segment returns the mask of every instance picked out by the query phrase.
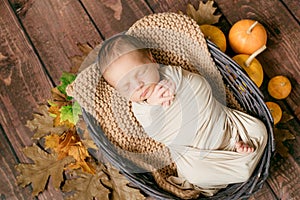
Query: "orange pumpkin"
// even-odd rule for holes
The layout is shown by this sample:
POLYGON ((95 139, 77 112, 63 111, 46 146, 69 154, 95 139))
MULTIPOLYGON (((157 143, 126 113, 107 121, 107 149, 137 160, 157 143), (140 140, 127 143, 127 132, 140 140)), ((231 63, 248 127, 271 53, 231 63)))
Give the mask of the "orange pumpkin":
POLYGON ((201 25, 200 28, 205 37, 206 38, 208 39, 218 46, 222 52, 225 52, 226 50, 226 38, 223 32, 217 27, 212 25, 204 24, 205 25, 201 25))
POLYGON ((283 99, 287 97, 290 93, 292 88, 291 83, 287 77, 280 75, 279 75, 272 78, 271 79, 268 84, 268 91, 271 96, 276 99, 283 99))
POLYGON ((262 67, 260 63, 257 59, 254 58, 249 66, 246 66, 245 62, 246 62, 247 58, 248 60, 250 56, 245 54, 241 54, 234 56, 232 59, 236 61, 246 72, 250 78, 257 86, 258 87, 260 87, 263 81, 263 78, 264 76, 262 67))
POLYGON ((252 55, 243 54, 239 54, 233 57, 232 59, 238 63, 246 72, 252 81, 259 87, 260 87, 263 81, 264 75, 262 66, 258 60, 255 57, 267 48, 266 47, 265 45, 263 46, 252 54, 252 55))
POLYGON ((251 54, 253 53, 264 45, 266 45, 267 39, 267 34, 265 29, 261 24, 256 21, 248 19, 244 19, 237 22, 232 26, 229 32, 229 41, 230 45, 235 52, 241 54, 251 54))
POLYGON ((266 102, 266 104, 272 116, 274 123, 275 126, 281 119, 282 117, 282 110, 278 104, 273 102, 266 102))

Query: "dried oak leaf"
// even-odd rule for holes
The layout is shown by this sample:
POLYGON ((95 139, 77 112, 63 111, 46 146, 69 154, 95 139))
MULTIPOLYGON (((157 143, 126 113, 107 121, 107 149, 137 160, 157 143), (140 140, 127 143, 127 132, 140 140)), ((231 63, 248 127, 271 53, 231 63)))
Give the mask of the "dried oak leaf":
POLYGON ((139 192, 141 191, 137 189, 129 186, 130 182, 126 179, 126 177, 119 173, 120 172, 109 164, 107 164, 107 172, 109 175, 110 179, 108 180, 103 181, 104 184, 112 190, 112 200, 121 200, 125 199, 136 200, 144 200, 145 198, 146 197, 139 192))
POLYGON ((274 133, 276 144, 276 151, 283 157, 287 157, 288 155, 288 148, 282 143, 287 140, 295 139, 295 137, 288 129, 284 129, 274 128, 274 133))
POLYGON ((34 118, 33 120, 28 120, 26 125, 30 130, 35 132, 34 136, 33 134, 33 139, 39 139, 52 132, 53 133, 61 134, 67 130, 68 130, 68 127, 64 125, 62 126, 54 126, 53 123, 54 118, 50 116, 48 111, 49 107, 45 105, 43 105, 39 107, 39 113, 33 114, 34 118))
POLYGON ((75 170, 71 173, 76 177, 66 181, 62 189, 65 192, 69 192, 71 191, 76 192, 72 195, 67 198, 69 200, 92 200, 96 198, 99 199, 104 200, 108 200, 110 191, 100 183, 103 180, 107 180, 108 178, 106 174, 103 171, 104 166, 102 165, 98 166, 95 174, 91 174, 83 172, 80 170, 75 170))
POLYGON ((186 11, 187 15, 194 19, 198 24, 198 25, 209 24, 213 24, 218 23, 219 19, 221 16, 221 14, 217 15, 214 15, 214 11, 215 12, 217 8, 213 7, 214 1, 210 0, 205 4, 201 1, 199 3, 199 7, 197 11, 191 4, 186 5, 188 6, 187 7, 186 11))
POLYGON ((121 18, 122 10, 122 4, 121 0, 100 0, 104 5, 114 11, 114 18, 118 20, 122 19, 121 18))
POLYGON ((282 124, 282 123, 286 123, 295 118, 291 115, 285 112, 283 112, 282 117, 279 123, 282 124))
POLYGON ((56 155, 47 153, 34 144, 34 145, 30 147, 26 147, 24 150, 24 154, 35 162, 32 164, 20 164, 16 165, 16 169, 21 173, 17 178, 17 183, 24 187, 32 182, 33 191, 32 193, 35 197, 37 195, 45 189, 47 182, 50 176, 55 188, 59 188, 63 179, 64 181, 63 175, 64 167, 69 164, 75 161, 72 157, 66 157, 62 160, 58 160, 56 155))
POLYGON ((77 44, 77 45, 82 53, 84 54, 80 56, 77 55, 70 58, 69 59, 71 60, 72 64, 71 73, 75 73, 75 75, 78 71, 82 63, 86 57, 89 53, 89 52, 93 50, 93 47, 88 44, 77 44))
POLYGON ((69 105, 71 102, 67 100, 67 95, 64 94, 60 92, 58 88, 56 87, 51 89, 52 99, 47 103, 51 104, 49 105, 54 104, 60 108, 61 107, 67 105, 69 105))
POLYGON ((77 161, 67 166, 68 169, 75 169, 82 168, 84 171, 92 174, 95 173, 95 169, 90 165, 86 161, 86 159, 90 157, 90 156, 86 148, 81 141, 75 130, 76 129, 71 129, 66 132, 60 136, 56 134, 52 134, 45 137, 45 148, 54 150, 58 155, 58 159, 63 159, 64 157, 71 156, 77 161))

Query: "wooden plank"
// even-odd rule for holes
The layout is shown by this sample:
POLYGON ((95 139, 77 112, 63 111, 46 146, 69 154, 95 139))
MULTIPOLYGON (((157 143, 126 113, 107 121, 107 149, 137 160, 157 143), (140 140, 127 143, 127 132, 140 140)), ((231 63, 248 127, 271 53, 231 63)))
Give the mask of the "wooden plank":
MULTIPOLYGON (((34 1, 21 1, 25 2, 22 6, 24 15, 20 14, 20 18, 23 24, 46 68, 51 77, 57 85, 59 83, 59 79, 63 71, 70 71, 72 64, 69 58, 78 55, 82 55, 82 53, 76 44, 80 43, 82 44, 87 43, 94 46, 102 41, 100 36, 95 27, 89 18, 79 1, 69 0, 34 1)), ((19 2, 19 0, 12 0, 13 5, 19 2)))
POLYGON ((271 200, 276 199, 275 195, 273 194, 272 190, 267 183, 264 183, 263 187, 258 191, 252 195, 249 199, 250 200, 271 200))
POLYGON ((268 40, 267 44, 268 48, 265 52, 258 56, 258 58, 263 66, 265 73, 269 78, 279 74, 284 75, 290 78, 293 84, 293 90, 291 94, 287 99, 287 101, 297 118, 300 119, 300 60, 298 59, 300 56, 300 26, 296 20, 280 1, 269 0, 263 1, 255 1, 239 0, 241 1, 216 0, 217 4, 221 11, 226 17, 231 24, 232 24, 241 19, 249 18, 260 21, 264 26, 268 33, 268 40))
POLYGON ((267 180, 269 184, 278 197, 278 199, 286 200, 293 199, 299 199, 300 189, 300 168, 297 164, 294 159, 290 154, 287 158, 281 158, 280 156, 276 156, 275 159, 272 160, 271 165, 270 172, 272 175, 267 180))
MULTIPOLYGON (((220 0, 216 0, 217 4, 228 20, 232 24, 241 19, 248 18, 254 19, 259 21, 266 27, 268 34, 268 49, 258 57, 264 67, 265 74, 270 78, 276 75, 281 74, 288 76, 292 80, 293 88, 293 92, 286 100, 286 102, 289 106, 289 108, 285 107, 284 110, 291 109, 298 119, 300 119, 300 94, 299 81, 300 65, 298 58, 300 57, 299 42, 300 33, 299 25, 295 19, 280 1, 266 0, 268 1, 251 1, 251 2, 242 0, 233 2, 234 1, 220 0)), ((279 199, 296 199, 299 195, 299 178, 300 174, 299 167, 295 160, 298 156, 294 153, 293 156, 289 155, 288 159, 283 159, 278 156, 275 157, 272 161, 270 172, 270 176, 267 181, 272 189, 279 199)), ((295 147, 299 146, 296 139, 296 144, 293 140, 295 147)), ((299 125, 296 121, 295 123, 299 125)))
POLYGON ((185 13, 187 4, 189 3, 193 5, 196 8, 198 8, 199 2, 199 0, 184 0, 180 1, 172 0, 148 0, 148 3, 151 7, 155 13, 168 11, 177 13, 181 10, 184 14, 185 13))
POLYGON ((300 2, 297 0, 282 0, 282 1, 290 11, 294 17, 298 20, 299 23, 300 21, 300 2))
MULTIPOLYGON (((0 119, 0 123, 4 131, 1 131, 1 137, 4 137, 4 132, 7 136, 7 140, 10 142, 13 149, 20 162, 29 162, 22 152, 23 147, 30 145, 32 143, 31 139, 32 133, 25 127, 26 121, 32 118, 32 112, 37 105, 45 101, 50 95, 51 84, 44 72, 42 65, 25 35, 18 21, 7 0, 0 0, 0 39, 0 119)), ((62 199, 62 195, 61 192, 51 189, 41 194, 41 199, 62 199)), ((8 162, 15 163, 15 159, 7 162, 5 168, 8 169, 13 166, 8 165, 8 162)), ((6 189, 9 195, 12 186, 8 186, 6 189)), ((9 156, 9 152, 4 153, 5 157, 9 156)), ((13 176, 17 174, 11 171, 13 176)), ((16 185, 15 191, 18 190, 16 185)), ((5 173, 9 173, 10 171, 6 171, 5 173)), ((24 192, 27 194, 28 190, 24 192)))
POLYGON ((23 189, 16 185, 16 178, 17 174, 15 169, 14 166, 18 163, 18 159, 15 154, 9 141, 8 141, 5 133, 1 126, 0 127, 0 163, 1 161, 0 176, 1 183, 0 187, 1 199, 9 199, 22 200, 26 200, 31 198, 31 193, 30 188, 27 188, 23 189))
POLYGON ((106 38, 110 37, 115 34, 125 31, 136 21, 144 16, 152 13, 152 12, 148 5, 144 1, 126 0, 117 0, 113 1, 101 0, 81 0, 84 6, 95 23, 103 36, 106 38))

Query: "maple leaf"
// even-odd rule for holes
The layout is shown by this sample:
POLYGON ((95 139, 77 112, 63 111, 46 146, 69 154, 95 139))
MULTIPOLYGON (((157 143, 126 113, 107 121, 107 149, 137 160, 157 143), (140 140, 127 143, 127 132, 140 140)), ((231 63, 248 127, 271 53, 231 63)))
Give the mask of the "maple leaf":
POLYGON ((221 16, 221 14, 217 15, 213 15, 216 10, 216 9, 217 8, 213 7, 214 1, 210 0, 205 4, 201 1, 199 3, 199 7, 197 11, 191 4, 186 5, 188 6, 187 7, 186 11, 187 15, 194 19, 198 24, 198 25, 209 24, 213 24, 218 23, 219 19, 221 16))
POLYGON ((140 200, 145 199, 145 196, 140 193, 140 190, 133 188, 127 185, 130 183, 126 178, 126 177, 119 173, 119 171, 115 168, 110 165, 110 164, 107 164, 107 171, 109 175, 110 179, 102 182, 108 187, 112 189, 112 199, 115 200, 121 200, 125 199, 136 200, 140 200))
POLYGON ((17 178, 17 183, 24 187, 32 183, 33 190, 32 194, 35 196, 37 195, 45 189, 47 182, 50 176, 55 188, 59 188, 63 179, 64 181, 63 175, 64 167, 75 160, 71 157, 66 157, 62 160, 58 160, 56 154, 49 154, 44 151, 34 144, 33 146, 27 147, 23 150, 25 155, 33 160, 35 162, 32 164, 20 164, 16 165, 16 169, 21 173, 17 178))
POLYGON ((77 46, 78 46, 80 50, 83 54, 84 55, 80 56, 77 55, 70 58, 69 58, 73 64, 72 68, 71 69, 71 73, 72 73, 76 74, 78 71, 82 63, 86 57, 90 52, 91 51, 93 50, 93 47, 88 44, 77 44, 77 46))
POLYGON ((276 151, 283 157, 287 157, 288 155, 288 148, 282 143, 287 140, 295 139, 295 137, 288 129, 284 129, 274 128, 274 133, 276 145, 276 151))
POLYGON ((50 115, 50 116, 54 118, 53 121, 53 126, 62 126, 64 125, 70 128, 72 128, 76 125, 74 124, 68 120, 61 120, 61 113, 60 109, 62 109, 57 105, 51 102, 48 103, 51 105, 49 109, 48 110, 48 111, 50 115))
POLYGON ((93 174, 86 173, 79 170, 74 170, 72 175, 76 177, 75 178, 68 180, 67 180, 62 189, 64 192, 68 192, 73 191, 76 193, 66 199, 73 200, 92 200, 95 198, 103 200, 108 200, 110 191, 100 183, 103 180, 107 180, 108 178, 106 174, 103 171, 104 166, 102 165, 101 165, 96 168, 96 172, 93 176, 93 174))
MULTIPOLYGON (((76 76, 72 73, 63 72, 62 76, 60 78, 61 84, 57 86, 57 88, 62 94, 67 95, 66 91, 66 87, 70 84, 75 80, 76 76)), ((66 98, 67 100, 71 100, 73 98, 68 96, 66 98)))
POLYGON ((39 113, 33 114, 34 118, 33 120, 28 120, 26 124, 26 125, 30 130, 35 132, 34 136, 33 134, 33 139, 39 139, 52 132, 54 132, 58 134, 60 134, 68 130, 68 127, 63 125, 64 126, 53 126, 53 122, 54 118, 49 115, 48 109, 49 107, 45 105, 43 105, 39 107, 39 113))
POLYGON ((90 156, 86 148, 81 141, 74 129, 71 129, 66 132, 60 136, 53 134, 50 135, 45 137, 45 148, 48 149, 53 149, 58 155, 58 159, 63 159, 64 157, 71 156, 77 161, 66 167, 69 169, 74 169, 81 168, 85 171, 89 173, 94 173, 95 171, 85 160, 90 157, 90 156))
POLYGON ((60 122, 67 121, 75 125, 78 121, 79 119, 79 115, 82 115, 81 109, 79 103, 75 101, 73 105, 70 105, 62 106, 59 111, 60 111, 60 122))

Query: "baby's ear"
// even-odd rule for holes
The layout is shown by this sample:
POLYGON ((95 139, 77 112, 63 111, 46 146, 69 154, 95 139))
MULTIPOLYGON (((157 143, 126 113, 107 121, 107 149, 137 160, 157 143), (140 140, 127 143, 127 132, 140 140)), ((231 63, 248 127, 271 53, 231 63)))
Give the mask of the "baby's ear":
POLYGON ((148 55, 150 59, 153 63, 156 63, 156 61, 153 56, 151 52, 150 51, 149 49, 148 51, 148 55))

